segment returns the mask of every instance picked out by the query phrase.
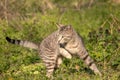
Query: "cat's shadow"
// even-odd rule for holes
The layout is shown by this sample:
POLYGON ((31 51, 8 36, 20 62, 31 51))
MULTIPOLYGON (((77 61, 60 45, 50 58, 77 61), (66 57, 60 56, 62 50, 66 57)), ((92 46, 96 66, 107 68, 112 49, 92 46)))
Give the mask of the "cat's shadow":
POLYGON ((89 74, 92 75, 90 74, 94 75, 93 71, 92 70, 88 68, 84 68, 84 71, 89 74))

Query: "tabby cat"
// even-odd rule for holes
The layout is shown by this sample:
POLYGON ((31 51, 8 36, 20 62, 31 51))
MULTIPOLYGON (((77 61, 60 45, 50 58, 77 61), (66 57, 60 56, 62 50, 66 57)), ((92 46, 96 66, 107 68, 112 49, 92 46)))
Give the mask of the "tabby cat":
POLYGON ((93 60, 88 54, 88 53, 85 48, 81 38, 72 27, 71 25, 65 25, 57 24, 58 30, 57 30, 44 39, 39 45, 32 42, 27 41, 23 40, 17 40, 11 39, 8 37, 6 37, 6 40, 11 43, 14 44, 18 44, 22 46, 38 50, 39 51, 39 55, 46 67, 47 71, 46 76, 48 77, 52 76, 54 70, 59 67, 62 62, 62 57, 64 57, 70 59, 72 58, 72 55, 76 55, 80 57, 86 64, 87 65, 88 65, 90 69, 94 71, 95 74, 99 74, 101 77, 101 74, 99 70, 97 68, 93 60))

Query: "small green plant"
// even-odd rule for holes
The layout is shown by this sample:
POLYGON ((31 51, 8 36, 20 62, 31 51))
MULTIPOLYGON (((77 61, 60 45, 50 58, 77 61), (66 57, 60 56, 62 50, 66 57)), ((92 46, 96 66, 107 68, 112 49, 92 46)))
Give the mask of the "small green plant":
MULTIPOLYGON (((94 0, 93 4, 89 7, 86 3, 93 0, 66 0, 68 1, 62 0, 38 0, 36 3, 36 0, 26 0, 28 1, 22 0, 21 1, 15 0, 1 0, 0 4, 0 8, 1 12, 0 13, 0 80, 49 80, 45 75, 46 70, 44 64, 43 66, 42 62, 37 53, 37 51, 32 50, 15 45, 9 44, 5 39, 6 36, 17 39, 29 40, 34 42, 39 43, 47 36, 56 30, 57 28, 54 23, 71 24, 74 28, 83 38, 83 40, 88 51, 90 55, 95 61, 96 64, 102 73, 103 75, 102 79, 104 80, 119 80, 120 76, 120 42, 120 6, 110 3, 109 0, 105 0, 97 1, 99 0, 94 0), (7 5, 5 10, 5 1, 7 1, 7 5), (47 3, 43 1, 48 1, 47 4, 45 4, 47 3), (51 8, 50 7, 51 4, 53 4, 51 8), (48 3, 50 3, 49 7, 48 3)), ((94 75, 87 67, 79 58, 74 57, 70 60, 64 58, 63 63, 60 67, 60 68, 55 71, 53 80, 102 80, 99 76, 94 75)))

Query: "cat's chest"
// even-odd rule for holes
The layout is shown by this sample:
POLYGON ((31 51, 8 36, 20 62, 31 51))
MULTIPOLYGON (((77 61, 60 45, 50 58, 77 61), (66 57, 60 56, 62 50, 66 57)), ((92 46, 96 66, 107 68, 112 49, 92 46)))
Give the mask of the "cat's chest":
POLYGON ((67 50, 72 54, 74 54, 78 53, 79 49, 78 51, 78 45, 76 44, 68 44, 70 45, 66 45, 65 48, 67 50))

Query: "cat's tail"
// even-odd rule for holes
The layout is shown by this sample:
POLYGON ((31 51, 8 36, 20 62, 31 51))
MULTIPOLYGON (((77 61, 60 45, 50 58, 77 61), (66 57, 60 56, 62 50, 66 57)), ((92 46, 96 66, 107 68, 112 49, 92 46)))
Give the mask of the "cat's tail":
POLYGON ((37 50, 38 49, 38 45, 32 42, 23 40, 19 40, 11 39, 8 37, 6 37, 6 39, 9 43, 16 44, 20 45, 24 47, 35 49, 37 50))

